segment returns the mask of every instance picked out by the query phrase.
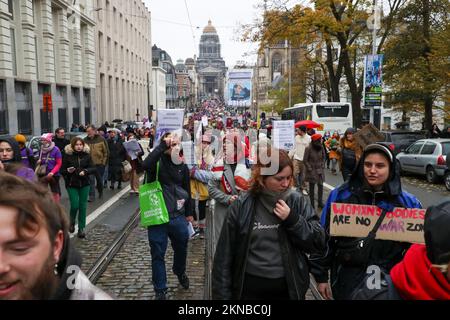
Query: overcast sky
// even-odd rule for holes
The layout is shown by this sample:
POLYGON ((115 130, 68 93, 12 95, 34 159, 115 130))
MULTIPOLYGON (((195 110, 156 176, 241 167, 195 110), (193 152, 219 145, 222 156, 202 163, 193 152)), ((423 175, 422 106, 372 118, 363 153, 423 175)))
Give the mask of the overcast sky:
POLYGON ((218 33, 222 47, 222 55, 228 67, 233 67, 237 61, 246 61, 251 63, 256 61, 256 55, 251 53, 255 53, 257 45, 239 42, 237 38, 242 33, 238 25, 251 23, 262 13, 255 6, 263 1, 259 0, 186 0, 188 6, 193 28, 193 34, 189 25, 189 21, 185 3, 185 0, 144 0, 152 15, 152 43, 167 51, 175 64, 178 59, 184 59, 198 55, 200 37, 210 18, 218 33), (243 56, 250 53, 250 56, 243 56))

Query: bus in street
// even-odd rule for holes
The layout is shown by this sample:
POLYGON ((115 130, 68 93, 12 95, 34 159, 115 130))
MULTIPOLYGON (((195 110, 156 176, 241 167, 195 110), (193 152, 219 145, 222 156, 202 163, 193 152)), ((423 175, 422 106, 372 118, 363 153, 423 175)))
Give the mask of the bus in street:
POLYGON ((328 131, 333 132, 338 131, 342 135, 348 127, 353 127, 353 120, 352 105, 349 103, 325 102, 320 103, 305 103, 295 104, 293 107, 285 109, 282 113, 282 120, 295 120, 295 122, 303 120, 311 120, 322 125, 322 126, 316 130, 321 133, 328 131))

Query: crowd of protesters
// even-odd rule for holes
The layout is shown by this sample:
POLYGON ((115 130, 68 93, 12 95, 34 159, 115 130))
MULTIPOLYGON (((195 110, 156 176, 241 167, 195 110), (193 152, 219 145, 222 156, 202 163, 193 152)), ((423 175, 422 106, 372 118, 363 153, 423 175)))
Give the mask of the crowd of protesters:
MULTIPOLYGON (((146 183, 159 179, 170 220, 167 224, 147 227, 151 257, 152 279, 156 299, 167 300, 166 250, 170 239, 174 253, 172 269, 185 291, 190 289, 190 280, 187 273, 188 243, 190 237, 205 237, 207 214, 214 214, 214 229, 209 232, 213 246, 212 295, 214 299, 254 300, 259 299, 288 299, 303 300, 309 287, 311 273, 318 284, 318 290, 324 299, 450 299, 450 233, 441 231, 450 229, 449 202, 428 208, 425 218, 425 244, 415 245, 399 241, 377 240, 369 234, 366 238, 332 236, 330 232, 331 203, 342 203, 374 205, 384 211, 379 220, 395 207, 421 208, 421 202, 402 188, 395 158, 390 149, 378 144, 372 144, 363 148, 355 138, 356 129, 348 128, 341 136, 339 132, 326 132, 323 136, 310 127, 297 128, 294 149, 289 153, 272 147, 270 124, 264 116, 259 124, 247 113, 237 116, 218 100, 205 101, 188 117, 184 127, 193 142, 193 162, 183 150, 186 134, 182 132, 166 132, 156 141, 154 127, 117 129, 107 123, 99 128, 73 125, 73 132, 85 130, 88 137, 65 140, 63 128, 42 137, 38 156, 26 147, 26 139, 22 136, 0 139, 0 251, 4 248, 3 244, 18 241, 26 243, 37 237, 51 255, 40 255, 31 269, 26 253, 12 260, 0 253, 0 299, 111 299, 108 295, 92 285, 81 272, 78 277, 84 283, 83 290, 69 289, 64 286, 68 265, 79 265, 78 255, 70 243, 69 235, 78 225, 78 237, 85 238, 87 202, 95 199, 96 191, 101 195, 109 180, 111 189, 121 188, 124 180, 130 180, 132 194, 138 193, 139 185, 138 175, 146 172, 146 183), (342 174, 344 182, 324 200, 325 170, 342 174), (378 266, 385 280, 383 288, 369 289, 366 279, 368 266, 378 266), (126 150, 126 143, 141 139, 149 140, 150 155, 144 160, 144 148, 132 155, 126 150), (60 205, 61 193, 58 181, 62 175, 70 198, 70 214, 65 215, 60 205), (15 277, 14 269, 21 270, 29 288, 46 287, 26 292, 15 277), (34 269, 40 267, 42 279, 33 276, 34 269), (189 224, 193 224, 194 234, 189 234, 189 224), (270 161, 262 161, 265 154, 270 161)), ((39 245, 29 251, 44 250, 39 245)))

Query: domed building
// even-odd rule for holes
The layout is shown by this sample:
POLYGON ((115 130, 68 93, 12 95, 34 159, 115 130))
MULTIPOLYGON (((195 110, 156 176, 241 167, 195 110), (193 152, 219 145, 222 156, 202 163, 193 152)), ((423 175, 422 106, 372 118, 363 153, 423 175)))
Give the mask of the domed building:
POLYGON ((201 38, 199 48, 200 51, 199 56, 196 62, 196 68, 199 79, 199 95, 202 99, 215 96, 222 98, 224 95, 224 91, 227 68, 225 62, 221 56, 221 46, 219 37, 216 29, 212 24, 211 20, 209 20, 208 24, 204 29, 201 38))

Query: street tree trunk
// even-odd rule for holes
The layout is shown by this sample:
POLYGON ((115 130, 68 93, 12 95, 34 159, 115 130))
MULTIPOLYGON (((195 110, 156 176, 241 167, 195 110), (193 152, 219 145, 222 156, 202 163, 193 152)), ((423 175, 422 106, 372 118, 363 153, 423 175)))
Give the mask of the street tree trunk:
POLYGON ((431 130, 432 125, 433 121, 433 98, 431 90, 432 84, 434 80, 431 76, 431 64, 430 60, 431 48, 430 18, 430 0, 422 0, 423 29, 423 33, 424 41, 425 42, 422 56, 425 60, 428 73, 424 83, 425 94, 424 99, 425 121, 425 126, 427 130, 431 130))

